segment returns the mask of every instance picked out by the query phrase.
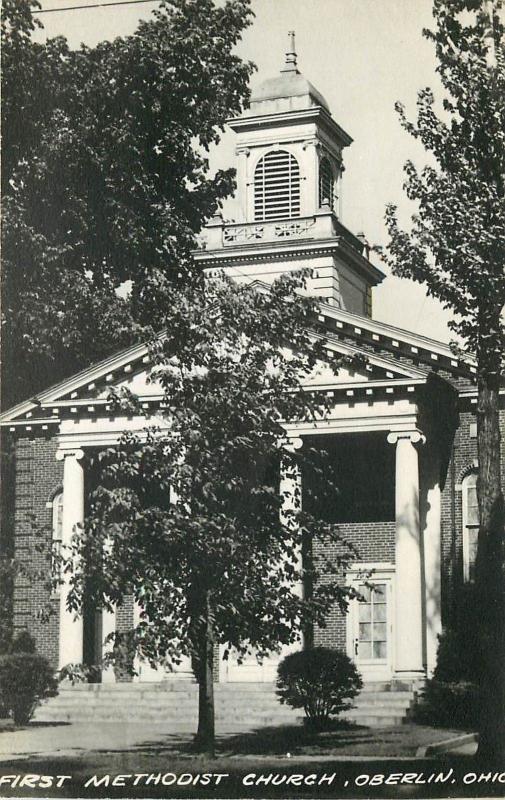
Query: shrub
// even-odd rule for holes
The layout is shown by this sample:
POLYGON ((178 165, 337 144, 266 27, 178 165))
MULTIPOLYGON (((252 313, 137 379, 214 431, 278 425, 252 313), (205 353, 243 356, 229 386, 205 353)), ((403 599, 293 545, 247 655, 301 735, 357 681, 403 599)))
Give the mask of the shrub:
POLYGON ((13 718, 16 725, 23 725, 29 722, 37 706, 43 699, 57 694, 57 681, 49 664, 46 659, 35 653, 16 652, 0 657, 0 704, 7 713, 13 718))
POLYGON ((468 729, 476 728, 479 721, 480 693, 474 648, 457 632, 447 628, 439 637, 437 656, 437 663, 432 679, 427 681, 420 700, 414 711, 414 718, 418 723, 440 725, 468 729))
POLYGON ((294 708, 303 708, 307 719, 313 725, 323 727, 332 715, 336 715, 352 706, 350 701, 358 694, 362 687, 362 679, 354 664, 347 655, 337 650, 324 647, 316 647, 291 654, 283 659, 278 666, 277 693, 281 703, 286 703, 294 708))
POLYGON ((478 726, 481 701, 479 688, 476 684, 464 681, 447 682, 433 679, 427 681, 422 697, 415 710, 415 721, 420 723, 467 729, 473 729, 478 726))
POLYGON ((35 642, 31 634, 27 630, 21 630, 11 643, 10 653, 36 653, 36 648, 35 642))

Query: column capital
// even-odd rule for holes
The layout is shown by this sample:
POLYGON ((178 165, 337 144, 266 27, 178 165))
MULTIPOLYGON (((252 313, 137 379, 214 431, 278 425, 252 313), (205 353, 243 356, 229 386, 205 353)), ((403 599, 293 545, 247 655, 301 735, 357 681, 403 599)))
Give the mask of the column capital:
POLYGON ((289 452, 293 452, 302 448, 303 444, 303 439, 300 437, 288 436, 286 441, 282 442, 282 449, 289 452))
POLYGON ((61 449, 56 452, 56 460, 63 461, 65 457, 70 456, 74 457, 75 459, 79 461, 83 459, 85 455, 84 451, 79 448, 75 448, 71 449, 61 449))
POLYGON ((398 431, 390 431, 387 436, 387 442, 391 444, 397 444, 399 440, 409 440, 413 444, 426 444, 426 437, 419 429, 412 429, 414 430, 398 431))

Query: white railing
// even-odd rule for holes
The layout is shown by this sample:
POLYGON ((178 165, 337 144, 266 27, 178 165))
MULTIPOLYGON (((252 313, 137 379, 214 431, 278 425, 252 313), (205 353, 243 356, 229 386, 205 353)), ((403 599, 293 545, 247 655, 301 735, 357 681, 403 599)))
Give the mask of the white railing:
POLYGON ((332 212, 319 212, 314 215, 284 220, 257 221, 248 223, 227 223, 217 216, 205 229, 202 239, 202 245, 203 249, 211 250, 276 242, 308 239, 315 240, 332 238, 340 235, 354 247, 361 252, 363 245, 357 238, 340 223, 332 212))
POLYGON ((260 223, 238 224, 224 225, 222 241, 224 246, 263 240, 268 241, 274 241, 279 239, 300 238, 313 238, 313 230, 316 223, 315 216, 290 220, 272 221, 260 223))

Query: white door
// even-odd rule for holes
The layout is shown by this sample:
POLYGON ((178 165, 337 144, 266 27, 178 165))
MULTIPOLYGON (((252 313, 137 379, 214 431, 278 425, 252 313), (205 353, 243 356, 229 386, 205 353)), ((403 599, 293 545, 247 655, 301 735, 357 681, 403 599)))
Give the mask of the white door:
POLYGON ((272 653, 259 664, 254 653, 246 656, 239 665, 236 655, 231 652, 227 660, 221 659, 220 666, 220 682, 252 682, 271 683, 276 681, 278 664, 285 656, 292 652, 302 649, 302 643, 300 642, 291 645, 282 647, 280 653, 272 653))
POLYGON ((392 646, 393 590, 391 577, 372 577, 368 581, 373 587, 367 586, 365 581, 354 581, 353 585, 361 596, 362 600, 354 599, 351 604, 348 629, 348 653, 355 662, 365 682, 388 680, 392 677, 393 657, 392 646))

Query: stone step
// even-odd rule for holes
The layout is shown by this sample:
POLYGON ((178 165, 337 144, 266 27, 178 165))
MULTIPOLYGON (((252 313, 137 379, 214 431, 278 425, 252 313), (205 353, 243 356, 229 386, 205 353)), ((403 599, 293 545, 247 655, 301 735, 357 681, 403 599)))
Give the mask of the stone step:
MULTIPOLYGON (((53 707, 48 708, 40 707, 37 711, 36 719, 41 721, 49 716, 53 719, 60 717, 80 719, 101 719, 105 721, 124 718, 133 719, 141 716, 159 720, 175 720, 185 718, 192 719, 197 717, 197 709, 152 709, 140 707, 129 707, 121 709, 106 708, 102 709, 80 709, 53 707)), ((230 713, 226 710, 216 709, 216 717, 224 719, 247 719, 251 718, 260 719, 267 717, 276 717, 281 721, 285 719, 290 720, 295 716, 302 714, 302 710, 294 710, 282 711, 275 708, 267 710, 256 710, 247 713, 243 711, 230 713)), ((371 706, 371 713, 375 713, 371 706)), ((400 710, 396 713, 404 713, 400 710)))
MULTIPOLYGON (((89 708, 116 708, 122 705, 156 709, 173 707, 182 708, 196 707, 198 695, 186 696, 179 695, 175 698, 168 696, 139 695, 126 698, 113 696, 107 693, 88 696, 74 695, 66 692, 55 697, 51 702, 54 707, 69 708, 79 708, 84 705, 89 708)), ((360 695, 354 699, 353 704, 358 707, 367 706, 385 705, 396 708, 408 707, 412 703, 413 695, 405 693, 389 696, 384 693, 376 695, 360 695)), ((248 704, 243 697, 237 696, 224 697, 216 692, 215 699, 216 707, 232 711, 243 711, 248 704)), ((288 708, 287 704, 282 704, 274 695, 262 697, 259 695, 251 707, 262 710, 288 708)))
MULTIPOLYGON (((38 708, 34 719, 42 722, 101 721, 162 722, 175 731, 193 731, 197 723, 197 708, 198 686, 192 681, 175 681, 155 684, 79 684, 75 686, 62 686, 59 695, 38 708)), ((215 684, 216 721, 220 730, 242 730, 275 725, 291 725, 303 720, 303 712, 280 703, 273 684, 215 684)), ((345 718, 366 726, 383 726, 400 724, 407 716, 415 694, 405 690, 394 691, 376 683, 377 691, 364 691, 354 700, 354 707, 345 713, 345 718)))

